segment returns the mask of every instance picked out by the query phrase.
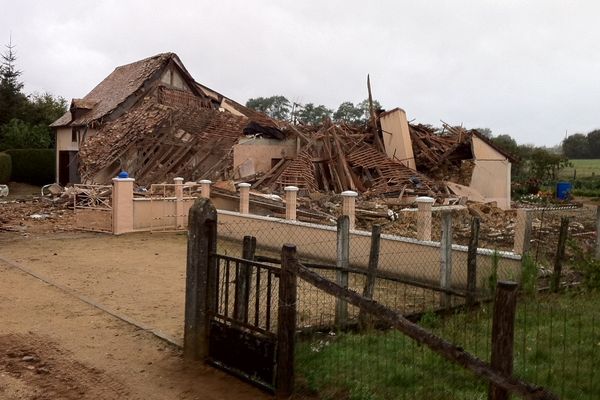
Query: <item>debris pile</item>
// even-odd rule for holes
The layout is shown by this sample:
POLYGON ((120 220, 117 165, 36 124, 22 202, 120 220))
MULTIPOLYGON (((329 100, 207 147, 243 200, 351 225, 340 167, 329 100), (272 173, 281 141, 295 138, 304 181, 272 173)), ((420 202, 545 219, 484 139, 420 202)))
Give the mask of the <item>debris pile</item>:
POLYGON ((387 197, 401 197, 405 195, 431 195, 440 191, 434 182, 424 175, 412 170, 375 149, 374 145, 368 142, 373 140, 371 132, 356 126, 325 124, 317 128, 288 126, 287 128, 298 135, 303 143, 296 158, 283 160, 270 171, 254 183, 253 187, 276 191, 282 190, 285 186, 294 185, 306 192, 340 193, 346 190, 354 190, 366 197, 383 195, 387 197))

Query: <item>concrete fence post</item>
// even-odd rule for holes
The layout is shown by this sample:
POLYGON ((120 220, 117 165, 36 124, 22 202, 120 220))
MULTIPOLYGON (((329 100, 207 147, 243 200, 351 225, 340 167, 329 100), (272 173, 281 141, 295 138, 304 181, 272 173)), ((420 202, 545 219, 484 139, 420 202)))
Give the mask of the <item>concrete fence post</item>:
POLYGON ((297 215, 297 193, 299 188, 295 186, 287 186, 284 188, 286 195, 286 220, 296 220, 297 215))
POLYGON ((530 245, 532 225, 532 215, 530 210, 519 208, 521 209, 517 209, 517 215, 515 227, 514 239, 514 243, 513 247, 515 253, 520 254, 524 254, 529 251, 530 245))
POLYGON ((417 214, 417 239, 423 241, 431 241, 432 215, 432 207, 435 200, 431 197, 423 196, 416 199, 418 209, 417 214))
POLYGON ((112 208, 113 230, 113 234, 117 235, 133 231, 133 184, 135 180, 132 178, 113 178, 112 208))
POLYGON ((201 197, 209 199, 210 197, 210 193, 212 181, 205 179, 201 180, 199 182, 201 186, 201 197))
POLYGON ((355 203, 358 193, 354 191, 349 190, 341 193, 343 199, 342 204, 342 214, 348 216, 349 220, 349 229, 352 230, 355 228, 355 203))
POLYGON ((183 203, 183 177, 174 177, 175 199, 176 197, 175 204, 175 215, 176 229, 182 228, 184 226, 183 203))
POLYGON ((248 183, 239 183, 238 186, 239 187, 240 199, 239 212, 242 214, 249 214, 249 190, 251 185, 248 183))

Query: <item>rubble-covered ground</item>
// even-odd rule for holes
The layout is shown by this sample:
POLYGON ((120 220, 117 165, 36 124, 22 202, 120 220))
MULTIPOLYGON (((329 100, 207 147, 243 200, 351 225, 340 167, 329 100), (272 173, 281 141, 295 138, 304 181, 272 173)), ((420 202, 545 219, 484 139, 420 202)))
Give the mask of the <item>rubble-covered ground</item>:
MULTIPOLYGON (((39 187, 15 183, 10 183, 10 196, 0 198, 0 232, 17 232, 24 236, 30 234, 75 231, 75 219, 71 204, 68 200, 53 201, 47 196, 41 197, 39 187)), ((532 246, 537 259, 549 259, 555 253, 561 219, 566 216, 570 218, 569 233, 574 243, 584 250, 592 246, 595 240, 596 218, 596 204, 586 199, 579 199, 577 208, 570 210, 537 211, 533 213, 532 246)), ((492 249, 509 251, 513 250, 516 218, 516 210, 503 210, 490 203, 468 203, 464 209, 452 211, 454 243, 467 245, 470 237, 471 221, 474 216, 481 218, 479 246, 492 249)), ((370 230, 373 224, 382 224, 384 233, 415 238, 417 212, 405 210, 411 206, 390 204, 386 199, 366 201, 359 199, 356 205, 357 213, 356 224, 358 229, 370 230)), ((341 195, 314 194, 309 197, 299 198, 299 206, 331 216, 327 222, 332 223, 341 213, 341 195)), ((434 212, 432 218, 432 240, 439 241, 441 236, 440 213, 434 212)))
POLYGON ((25 236, 34 233, 48 233, 74 230, 74 213, 69 207, 68 202, 54 202, 45 197, 41 197, 41 187, 24 184, 11 182, 9 185, 9 195, 6 197, 0 197, 0 232, 17 232, 25 236))

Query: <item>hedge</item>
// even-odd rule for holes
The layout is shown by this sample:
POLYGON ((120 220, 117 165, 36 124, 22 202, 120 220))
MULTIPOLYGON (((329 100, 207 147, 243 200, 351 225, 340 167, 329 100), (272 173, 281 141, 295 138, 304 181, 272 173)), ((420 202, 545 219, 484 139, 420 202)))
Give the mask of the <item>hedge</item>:
POLYGON ((5 184, 9 182, 11 177, 11 173, 12 165, 11 157, 8 153, 0 152, 0 184, 5 184))
POLYGON ((11 181, 26 183, 37 185, 42 185, 51 183, 55 181, 55 151, 52 149, 14 149, 5 151, 12 157, 12 172, 11 181))

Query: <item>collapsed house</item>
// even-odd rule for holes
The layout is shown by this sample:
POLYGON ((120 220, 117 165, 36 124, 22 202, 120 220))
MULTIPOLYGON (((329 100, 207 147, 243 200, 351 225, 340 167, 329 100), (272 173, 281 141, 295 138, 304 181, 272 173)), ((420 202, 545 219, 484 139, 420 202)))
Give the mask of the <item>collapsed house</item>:
POLYGON ((367 126, 354 126, 326 121, 321 126, 304 126, 271 119, 236 102, 196 82, 174 53, 165 53, 119 67, 82 99, 73 99, 70 110, 52 125, 56 130, 58 183, 107 183, 121 171, 128 171, 138 185, 166 182, 177 176, 192 181, 202 179, 244 181, 264 192, 282 191, 285 186, 297 186, 302 193, 339 193, 346 190, 359 191, 364 197, 387 197, 409 204, 418 195, 427 195, 442 199, 463 198, 479 201, 496 201, 499 207, 510 208, 510 165, 512 158, 477 132, 445 125, 441 133, 427 126, 408 124, 404 110, 399 109, 383 112, 367 126))

